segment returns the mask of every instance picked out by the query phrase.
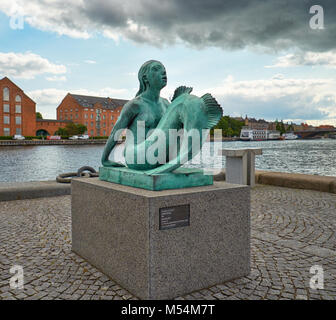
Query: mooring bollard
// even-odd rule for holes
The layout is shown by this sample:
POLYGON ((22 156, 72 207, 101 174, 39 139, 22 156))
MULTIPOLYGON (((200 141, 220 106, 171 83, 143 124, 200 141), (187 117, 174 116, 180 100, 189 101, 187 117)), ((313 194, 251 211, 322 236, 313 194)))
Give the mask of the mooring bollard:
POLYGON ((262 154, 262 148, 250 148, 246 149, 226 149, 220 150, 220 155, 226 155, 226 182, 230 183, 254 186, 255 184, 255 156, 262 154))

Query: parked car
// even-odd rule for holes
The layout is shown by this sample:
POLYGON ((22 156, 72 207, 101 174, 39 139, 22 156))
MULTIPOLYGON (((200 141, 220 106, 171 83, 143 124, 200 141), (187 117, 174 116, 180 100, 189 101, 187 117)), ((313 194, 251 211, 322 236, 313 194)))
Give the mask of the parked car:
POLYGON ((14 135, 13 138, 13 140, 25 140, 25 137, 21 135, 14 135))
POLYGON ((47 136, 47 140, 61 140, 61 136, 47 136))
POLYGON ((85 140, 89 139, 89 135, 83 134, 85 135, 81 135, 77 138, 84 140, 85 140))
POLYGON ((76 135, 69 137, 70 140, 77 140, 80 138, 76 135))

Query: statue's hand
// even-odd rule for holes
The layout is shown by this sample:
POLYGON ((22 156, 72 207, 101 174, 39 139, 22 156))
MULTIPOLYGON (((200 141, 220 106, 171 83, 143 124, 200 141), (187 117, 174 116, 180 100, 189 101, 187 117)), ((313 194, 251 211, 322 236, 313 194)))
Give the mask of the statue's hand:
POLYGON ((103 166, 106 167, 124 167, 124 165, 120 163, 114 162, 110 160, 105 160, 103 161, 102 162, 103 166))

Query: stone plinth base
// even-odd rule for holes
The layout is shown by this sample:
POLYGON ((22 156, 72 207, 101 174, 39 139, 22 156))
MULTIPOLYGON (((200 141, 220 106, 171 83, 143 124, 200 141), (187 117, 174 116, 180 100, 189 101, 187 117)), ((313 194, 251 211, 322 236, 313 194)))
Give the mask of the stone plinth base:
POLYGON ((169 299, 233 279, 247 275, 250 271, 250 187, 217 182, 210 186, 160 191, 152 191, 134 188, 93 179, 73 179, 72 184, 72 250, 78 254, 136 296, 143 299, 169 299))

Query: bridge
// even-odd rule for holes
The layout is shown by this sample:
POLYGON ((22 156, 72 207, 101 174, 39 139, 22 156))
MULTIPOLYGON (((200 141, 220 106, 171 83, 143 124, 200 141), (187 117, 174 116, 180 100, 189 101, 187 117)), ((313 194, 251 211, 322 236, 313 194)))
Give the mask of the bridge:
POLYGON ((320 129, 316 128, 318 129, 312 130, 294 131, 295 134, 304 139, 308 139, 320 136, 331 135, 336 135, 336 128, 334 129, 320 129))

